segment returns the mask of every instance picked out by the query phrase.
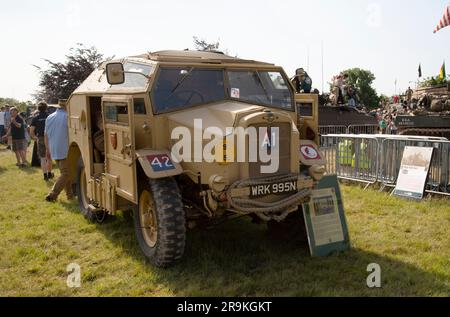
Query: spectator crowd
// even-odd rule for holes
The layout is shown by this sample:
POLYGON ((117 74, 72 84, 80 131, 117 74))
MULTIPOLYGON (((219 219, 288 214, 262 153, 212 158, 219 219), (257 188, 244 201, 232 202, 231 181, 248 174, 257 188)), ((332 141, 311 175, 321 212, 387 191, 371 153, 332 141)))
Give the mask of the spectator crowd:
POLYGON ((53 160, 55 160, 60 170, 61 175, 56 181, 51 191, 46 197, 47 202, 54 202, 62 191, 65 190, 69 200, 74 198, 72 191, 69 171, 67 159, 68 151, 68 137, 67 114, 65 110, 65 101, 60 101, 59 105, 50 110, 46 102, 42 101, 37 104, 37 110, 28 116, 25 112, 21 112, 15 107, 11 107, 8 105, 2 106, 0 110, 0 142, 9 150, 14 152, 16 160, 16 166, 21 169, 31 167, 27 159, 27 150, 32 140, 34 140, 39 163, 42 170, 44 181, 48 182, 56 176, 52 173, 53 166, 53 160))
POLYGON ((396 135, 398 129, 395 122, 398 115, 409 114, 407 115, 412 115, 417 106, 415 102, 412 98, 413 92, 409 87, 403 98, 399 96, 394 96, 388 100, 382 100, 379 104, 379 108, 370 112, 370 114, 376 117, 379 125, 379 130, 380 134, 389 134, 396 135))

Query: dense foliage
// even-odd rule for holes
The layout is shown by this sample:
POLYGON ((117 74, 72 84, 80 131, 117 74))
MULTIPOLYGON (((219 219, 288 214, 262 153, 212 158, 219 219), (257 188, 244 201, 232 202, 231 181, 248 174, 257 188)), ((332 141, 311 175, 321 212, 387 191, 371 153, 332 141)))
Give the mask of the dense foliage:
POLYGON ((201 39, 195 36, 193 37, 194 45, 195 49, 199 51, 217 51, 219 48, 220 44, 219 42, 213 43, 208 43, 205 39, 201 39))
POLYGON ((88 48, 81 44, 78 44, 77 46, 71 49, 64 63, 51 61, 46 59, 47 67, 43 69, 38 67, 40 74, 40 81, 39 83, 40 89, 35 95, 35 99, 45 100, 49 103, 57 103, 59 99, 67 99, 71 94, 92 72, 96 68, 100 65, 103 60, 103 55, 97 51, 95 47, 88 48))
POLYGON ((20 112, 25 112, 27 111, 27 107, 32 106, 32 103, 30 102, 25 102, 17 100, 13 98, 1 98, 0 96, 0 106, 9 105, 9 106, 18 108, 20 112))
POLYGON ((373 83, 376 78, 374 74, 371 71, 358 68, 354 68, 343 71, 343 73, 348 75, 348 83, 355 87, 362 104, 370 108, 377 107, 380 99, 376 91, 372 86, 373 83))

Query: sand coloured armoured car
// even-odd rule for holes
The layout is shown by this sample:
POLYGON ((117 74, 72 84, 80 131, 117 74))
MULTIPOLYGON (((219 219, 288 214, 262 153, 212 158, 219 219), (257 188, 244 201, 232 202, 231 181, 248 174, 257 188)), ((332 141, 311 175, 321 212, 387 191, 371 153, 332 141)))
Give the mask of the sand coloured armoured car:
POLYGON ((184 253, 187 229, 205 219, 216 220, 236 215, 249 215, 256 221, 267 222, 270 228, 297 227, 302 220, 301 205, 309 200, 311 191, 324 174, 325 163, 318 147, 318 95, 297 94, 282 68, 272 64, 231 57, 218 52, 180 51, 161 51, 107 62, 94 71, 76 90, 67 101, 70 146, 69 157, 72 175, 82 213, 91 220, 99 219, 108 214, 113 215, 119 211, 132 211, 137 239, 143 253, 157 267, 166 267, 181 259, 184 253), (214 161, 203 159, 195 141, 206 147, 211 140, 202 138, 210 127, 224 131, 224 138, 215 143, 210 153, 216 157, 214 161), (265 152, 269 154, 277 153, 278 164, 275 171, 267 172, 268 161, 260 155, 265 152), (174 139, 174 131, 188 132, 195 137, 192 141, 174 139), (178 142, 184 142, 184 149, 174 150, 178 142), (244 131, 243 137, 234 131, 244 131), (179 156, 192 158, 187 161, 179 156), (244 134, 251 130, 258 132, 244 134))

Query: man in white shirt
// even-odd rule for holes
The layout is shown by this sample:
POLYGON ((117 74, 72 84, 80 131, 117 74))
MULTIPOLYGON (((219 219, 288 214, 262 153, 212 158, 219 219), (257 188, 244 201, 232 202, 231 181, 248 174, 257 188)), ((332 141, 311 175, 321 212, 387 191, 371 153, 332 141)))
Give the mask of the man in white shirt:
MULTIPOLYGON (((5 111, 4 118, 4 125, 5 135, 7 130, 8 131, 11 125, 11 118, 10 107, 9 105, 5 105, 5 108, 4 113, 5 111)), ((8 137, 7 142, 8 147, 6 148, 11 149, 12 147, 12 136, 8 137)))
POLYGON ((72 184, 70 176, 70 168, 68 160, 67 160, 69 148, 68 131, 68 119, 66 109, 66 100, 60 100, 57 111, 47 117, 45 125, 45 134, 46 156, 47 160, 51 161, 52 159, 56 161, 60 170, 61 176, 57 180, 51 191, 45 199, 49 202, 55 202, 62 191, 65 190, 67 195, 68 200, 72 200, 74 196, 72 192, 72 184))

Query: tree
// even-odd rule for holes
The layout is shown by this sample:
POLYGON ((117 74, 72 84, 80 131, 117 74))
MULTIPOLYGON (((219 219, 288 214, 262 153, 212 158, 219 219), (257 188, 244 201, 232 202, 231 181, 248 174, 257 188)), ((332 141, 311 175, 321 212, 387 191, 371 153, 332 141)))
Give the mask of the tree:
POLYGON ((11 98, 1 98, 0 96, 0 106, 8 105, 12 107, 15 107, 19 109, 19 112, 26 112, 28 107, 32 106, 32 103, 29 101, 25 102, 21 101, 11 98))
POLYGON ((369 108, 373 108, 378 107, 379 101, 379 97, 376 91, 372 86, 373 82, 376 78, 371 71, 365 70, 358 68, 353 68, 344 71, 341 73, 349 75, 348 76, 347 84, 353 85, 356 89, 362 104, 369 108))
POLYGON ((379 101, 386 102, 387 104, 390 100, 390 99, 387 95, 381 94, 379 97, 379 101))
POLYGON ((194 47, 195 45, 196 50, 203 51, 217 51, 219 48, 220 44, 219 42, 213 43, 209 43, 204 39, 199 39, 199 38, 195 36, 193 37, 194 43, 194 47))
POLYGON ((99 53, 95 47, 88 48, 81 44, 77 44, 77 47, 71 48, 69 53, 66 57, 65 63, 52 62, 52 61, 45 59, 45 61, 48 65, 48 68, 42 69, 36 65, 40 74, 40 81, 39 83, 40 89, 34 96, 36 99, 45 100, 50 103, 57 103, 59 99, 67 99, 76 88, 100 65, 103 60, 103 55, 99 53))

